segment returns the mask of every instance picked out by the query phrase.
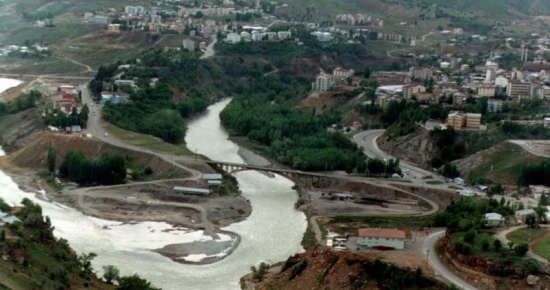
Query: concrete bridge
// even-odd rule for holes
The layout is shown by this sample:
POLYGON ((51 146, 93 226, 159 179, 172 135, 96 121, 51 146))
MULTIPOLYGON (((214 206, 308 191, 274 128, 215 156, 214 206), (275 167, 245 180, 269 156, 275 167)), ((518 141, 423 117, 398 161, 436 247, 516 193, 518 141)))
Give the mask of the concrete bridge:
POLYGON ((242 164, 226 162, 214 161, 207 161, 205 162, 218 171, 223 171, 229 174, 231 174, 242 171, 251 170, 269 173, 276 174, 280 175, 295 182, 296 184, 303 185, 311 185, 312 183, 320 181, 324 179, 329 179, 334 177, 329 175, 309 172, 304 172, 297 170, 268 167, 257 166, 242 164))

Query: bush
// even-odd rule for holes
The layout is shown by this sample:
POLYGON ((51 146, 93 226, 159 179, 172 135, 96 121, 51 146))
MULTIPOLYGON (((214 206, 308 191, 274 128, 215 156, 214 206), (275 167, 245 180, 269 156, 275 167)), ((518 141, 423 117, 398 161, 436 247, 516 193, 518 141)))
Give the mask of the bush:
POLYGON ((470 244, 473 244, 475 240, 477 234, 475 230, 471 229, 464 235, 464 241, 470 244))
POLYGON ((518 257, 519 255, 520 257, 525 256, 529 249, 529 248, 528 244, 524 243, 521 243, 514 247, 514 251, 518 257))
POLYGON ((499 240, 494 240, 493 245, 495 252, 501 251, 500 250, 502 247, 502 242, 499 240))
POLYGON ((482 250, 487 252, 489 249, 490 245, 488 241, 486 240, 482 242, 482 250))

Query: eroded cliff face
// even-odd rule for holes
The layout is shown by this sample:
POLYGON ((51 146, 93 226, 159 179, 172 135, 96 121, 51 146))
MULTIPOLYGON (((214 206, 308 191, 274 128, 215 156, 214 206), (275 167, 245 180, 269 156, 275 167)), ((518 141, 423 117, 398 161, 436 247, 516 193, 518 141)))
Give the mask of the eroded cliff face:
POLYGON ((23 147, 30 142, 39 136, 44 129, 44 124, 40 117, 35 112, 33 109, 27 111, 5 116, 0 119, 0 139, 3 150, 7 152, 12 152, 23 147))
POLYGON ((395 137, 391 137, 386 134, 379 137, 377 141, 379 148, 387 153, 400 159, 417 165, 425 168, 429 168, 431 164, 431 160, 436 153, 437 148, 436 147, 431 140, 427 131, 417 129, 413 133, 403 136, 395 137))
POLYGON ((351 289, 447 289, 447 286, 424 275, 415 269, 403 269, 375 259, 372 255, 347 252, 337 252, 330 248, 317 246, 305 252, 292 256, 285 262, 279 272, 270 276, 263 281, 255 285, 255 289, 265 290, 272 289, 338 289, 342 290, 351 289))

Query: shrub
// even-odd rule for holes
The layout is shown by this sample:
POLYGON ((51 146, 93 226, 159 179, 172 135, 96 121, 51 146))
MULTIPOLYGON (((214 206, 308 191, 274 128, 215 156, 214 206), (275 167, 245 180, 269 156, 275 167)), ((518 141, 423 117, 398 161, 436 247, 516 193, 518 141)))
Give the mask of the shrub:
POLYGON ((516 254, 517 255, 521 257, 521 256, 525 256, 529 249, 529 248, 528 244, 524 243, 521 243, 514 247, 514 251, 516 254))
POLYGON ((490 245, 488 241, 486 240, 482 242, 482 250, 487 252, 489 249, 490 245))
POLYGON ((471 229, 464 235, 464 241, 472 245, 475 240, 477 234, 475 230, 471 229))
POLYGON ((495 252, 501 251, 500 250, 502 247, 502 242, 499 240, 494 240, 493 245, 495 252))

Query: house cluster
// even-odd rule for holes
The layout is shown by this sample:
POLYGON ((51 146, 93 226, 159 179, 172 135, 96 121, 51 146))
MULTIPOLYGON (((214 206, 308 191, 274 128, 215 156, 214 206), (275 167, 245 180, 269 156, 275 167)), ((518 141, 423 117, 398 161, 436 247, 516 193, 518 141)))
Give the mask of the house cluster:
POLYGON ((44 94, 50 96, 53 101, 53 107, 66 114, 71 114, 75 109, 77 113, 80 113, 83 105, 78 98, 78 91, 74 85, 68 84, 60 84, 55 83, 50 85, 50 86, 45 88, 44 94))
POLYGON ((328 74, 322 71, 316 76, 315 81, 311 85, 313 91, 325 92, 331 90, 333 86, 344 82, 347 78, 351 78, 354 74, 354 69, 345 69, 338 67, 333 70, 332 74, 328 74))
POLYGON ((282 40, 291 39, 292 35, 291 31, 276 31, 278 32, 270 31, 266 31, 268 29, 260 26, 243 26, 241 33, 231 32, 226 35, 225 42, 233 44, 243 41, 251 41, 274 40, 282 40))
POLYGON ((41 46, 37 44, 30 47, 26 46, 12 45, 0 46, 0 56, 7 55, 11 53, 37 53, 46 52, 50 49, 49 48, 45 46, 41 46))
POLYGON ((369 15, 363 14, 354 14, 356 15, 348 14, 340 14, 336 16, 336 23, 338 24, 353 25, 366 25, 379 26, 383 26, 383 20, 380 19, 369 15))

